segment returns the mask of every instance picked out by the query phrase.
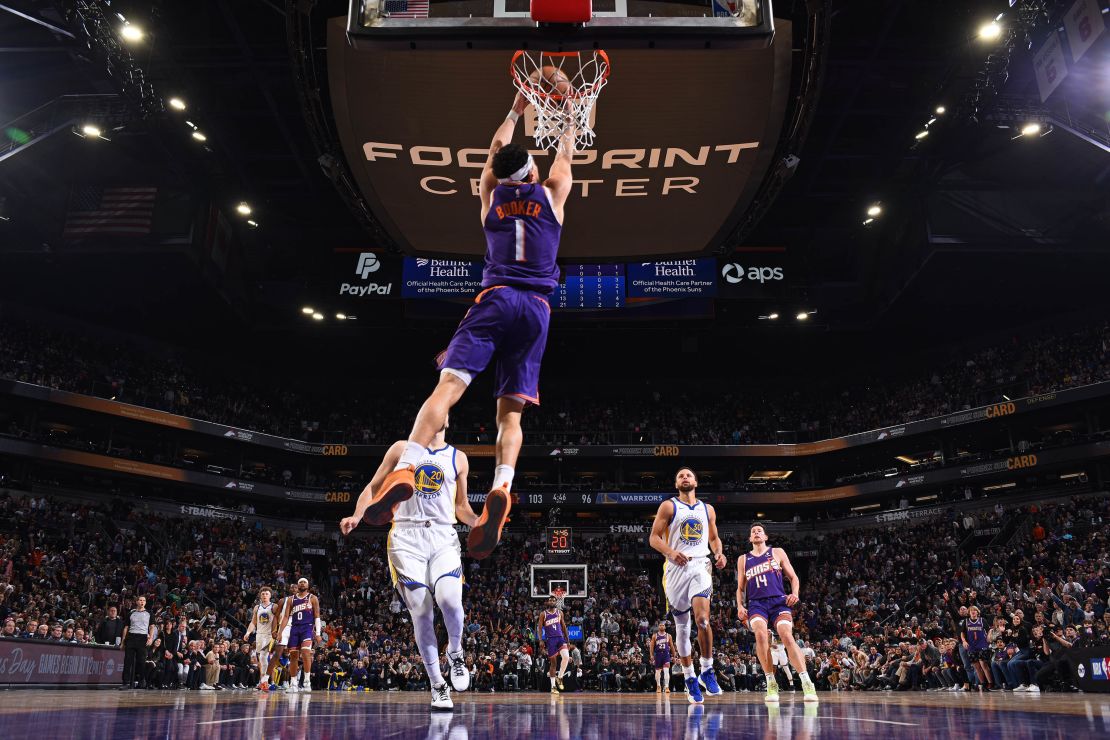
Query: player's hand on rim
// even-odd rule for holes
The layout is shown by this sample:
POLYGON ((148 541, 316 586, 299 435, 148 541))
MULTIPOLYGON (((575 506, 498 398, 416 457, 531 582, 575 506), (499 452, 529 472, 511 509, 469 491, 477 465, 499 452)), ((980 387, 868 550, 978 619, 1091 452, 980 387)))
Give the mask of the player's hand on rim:
POLYGON ((788 594, 785 599, 787 605, 792 606, 796 605, 799 601, 799 597, 793 594, 788 594))

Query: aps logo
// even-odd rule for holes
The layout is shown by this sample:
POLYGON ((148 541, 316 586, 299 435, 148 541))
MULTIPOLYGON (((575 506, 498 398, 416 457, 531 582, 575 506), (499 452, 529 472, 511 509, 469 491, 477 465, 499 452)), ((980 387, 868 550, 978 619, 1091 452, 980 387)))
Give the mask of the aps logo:
POLYGON ((769 281, 780 281, 784 279, 784 272, 782 267, 756 266, 746 268, 738 263, 727 263, 722 267, 721 274, 724 280, 730 284, 738 284, 746 280, 762 283, 769 281))

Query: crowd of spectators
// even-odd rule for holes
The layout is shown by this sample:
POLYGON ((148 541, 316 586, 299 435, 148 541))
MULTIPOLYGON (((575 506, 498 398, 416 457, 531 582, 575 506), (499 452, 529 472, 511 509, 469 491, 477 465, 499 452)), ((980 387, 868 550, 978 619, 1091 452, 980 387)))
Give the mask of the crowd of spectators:
MULTIPOLYGON (((316 689, 418 690, 428 686, 407 613, 389 581, 384 538, 374 532, 340 541, 322 534, 306 538, 242 521, 164 517, 120 504, 88 505, 38 495, 0 497, 0 636, 125 647, 122 633, 142 596, 151 619, 141 663, 132 665, 127 680, 142 687, 231 688, 255 685, 260 670, 243 635, 259 587, 269 584, 278 596, 303 573, 321 598, 326 626, 311 678, 316 689)), ((772 544, 789 548, 804 583, 794 622, 819 688, 848 690, 1060 687, 1059 656, 1068 644, 1093 644, 1110 640, 1110 539, 1110 498, 1101 496, 1009 510, 1000 507, 924 522, 847 530, 818 537, 774 536, 772 544), (976 656, 961 648, 960 623, 974 605, 990 627, 990 653, 976 656), (985 547, 999 532, 1009 536, 990 548, 985 547)), ((662 559, 645 547, 646 535, 617 534, 578 539, 575 558, 590 565, 588 599, 566 599, 567 623, 581 628, 583 639, 574 643, 571 688, 623 691, 654 690, 655 679, 647 658, 647 637, 666 612, 658 577, 662 559)), ((546 665, 533 634, 539 603, 530 592, 529 565, 543 560, 541 522, 511 527, 506 540, 488 561, 467 561, 465 646, 475 688, 482 691, 543 690, 546 665)), ((717 571, 712 615, 718 671, 727 690, 759 690, 763 675, 752 655, 753 636, 735 617, 735 568, 717 571)), ((748 548, 745 530, 723 536, 730 561, 748 548)), ((678 689, 682 679, 676 668, 672 683, 678 689)))
MULTIPOLYGON (((585 398, 568 383, 564 393, 557 379, 545 378, 545 403, 529 413, 525 441, 537 444, 619 444, 640 442, 678 444, 742 444, 823 439, 926 418, 998 401, 1003 394, 1016 398, 1110 379, 1110 324, 1103 322, 1067 332, 1023 336, 920 369, 898 373, 885 366, 882 380, 854 367, 850 379, 825 374, 819 379, 795 377, 779 380, 787 384, 745 382, 744 386, 710 387, 680 381, 631 379, 585 398), (698 419, 698 424, 680 423, 684 419, 698 419)), ((326 388, 304 390, 304 383, 221 361, 217 367, 204 367, 178 352, 6 319, 0 326, 0 377, 124 401, 200 419, 308 441, 359 444, 384 444, 404 436, 428 386, 418 377, 374 382, 372 391, 344 386, 342 397, 329 395, 326 388)), ((468 443, 493 441, 487 398, 467 397, 455 411, 453 434, 468 443)))

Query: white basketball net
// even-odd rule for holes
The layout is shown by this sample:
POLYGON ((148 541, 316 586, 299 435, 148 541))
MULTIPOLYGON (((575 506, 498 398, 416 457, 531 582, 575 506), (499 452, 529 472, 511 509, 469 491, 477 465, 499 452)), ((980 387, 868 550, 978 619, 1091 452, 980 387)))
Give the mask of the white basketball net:
POLYGON ((591 114, 601 90, 606 85, 610 69, 608 57, 603 50, 580 52, 539 52, 517 51, 512 60, 511 69, 515 86, 534 109, 536 118, 534 137, 537 147, 545 149, 558 149, 566 135, 573 135, 576 150, 592 147, 594 139, 594 132, 591 125, 591 114))

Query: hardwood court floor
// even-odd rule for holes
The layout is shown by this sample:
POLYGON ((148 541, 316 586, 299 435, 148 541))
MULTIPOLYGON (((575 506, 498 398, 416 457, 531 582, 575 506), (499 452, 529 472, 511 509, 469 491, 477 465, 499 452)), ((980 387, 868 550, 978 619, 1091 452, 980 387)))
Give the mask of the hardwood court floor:
POLYGON ((431 714, 426 693, 315 693, 290 695, 235 691, 211 692, 18 689, 0 692, 0 735, 4 740, 70 738, 263 738, 267 740, 327 740, 331 738, 395 738, 399 740, 569 740, 583 738, 594 740, 715 740, 726 738, 761 738, 765 740, 805 740, 809 738, 1032 738, 1110 738, 1110 694, 914 694, 864 693, 822 694, 818 706, 803 706, 800 694, 785 693, 779 708, 766 708, 760 694, 728 694, 691 706, 682 695, 578 693, 555 696, 540 693, 454 694, 455 711, 431 714))

